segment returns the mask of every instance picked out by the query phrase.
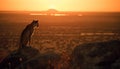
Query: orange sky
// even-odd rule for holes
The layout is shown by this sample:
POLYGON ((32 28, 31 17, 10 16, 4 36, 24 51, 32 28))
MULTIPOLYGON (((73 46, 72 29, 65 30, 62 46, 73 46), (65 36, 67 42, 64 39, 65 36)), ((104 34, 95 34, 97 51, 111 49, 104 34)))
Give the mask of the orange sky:
POLYGON ((0 3, 0 10, 19 10, 23 11, 21 10, 30 11, 40 11, 49 9, 53 8, 51 9, 56 9, 62 11, 120 11, 120 0, 1 0, 0 3))

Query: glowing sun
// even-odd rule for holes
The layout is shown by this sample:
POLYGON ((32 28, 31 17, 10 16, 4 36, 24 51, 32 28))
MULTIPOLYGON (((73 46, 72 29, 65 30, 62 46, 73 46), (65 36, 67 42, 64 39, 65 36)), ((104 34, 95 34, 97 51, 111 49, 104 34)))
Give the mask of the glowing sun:
POLYGON ((50 5, 48 9, 56 9, 56 6, 54 5, 50 5))

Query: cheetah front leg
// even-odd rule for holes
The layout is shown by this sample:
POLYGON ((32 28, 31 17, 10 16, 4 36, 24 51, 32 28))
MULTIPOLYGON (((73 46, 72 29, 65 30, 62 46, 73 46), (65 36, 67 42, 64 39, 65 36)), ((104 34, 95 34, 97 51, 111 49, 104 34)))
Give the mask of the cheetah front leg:
POLYGON ((29 45, 30 47, 31 41, 31 36, 29 36, 28 46, 29 45))
POLYGON ((28 45, 30 46, 30 38, 29 41, 28 45))

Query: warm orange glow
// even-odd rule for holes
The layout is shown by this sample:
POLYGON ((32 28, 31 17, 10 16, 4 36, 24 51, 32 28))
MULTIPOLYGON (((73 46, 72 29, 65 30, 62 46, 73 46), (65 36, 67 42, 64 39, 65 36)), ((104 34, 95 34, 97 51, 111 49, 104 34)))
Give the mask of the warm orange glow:
POLYGON ((52 9, 56 9, 62 11, 120 11, 120 3, 119 5, 120 1, 120 0, 1 0, 0 5, 0 10, 18 10, 37 11, 52 9))
POLYGON ((54 5, 50 5, 49 8, 50 9, 57 9, 54 5))

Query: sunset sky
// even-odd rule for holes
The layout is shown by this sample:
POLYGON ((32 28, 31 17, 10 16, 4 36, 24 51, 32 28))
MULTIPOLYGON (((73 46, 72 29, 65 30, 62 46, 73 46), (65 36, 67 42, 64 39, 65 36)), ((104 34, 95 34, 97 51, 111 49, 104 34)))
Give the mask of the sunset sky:
POLYGON ((120 0, 0 0, 0 10, 4 10, 15 11, 21 10, 19 11, 41 11, 51 9, 56 9, 62 11, 115 11, 119 12, 118 11, 120 12, 120 0))

